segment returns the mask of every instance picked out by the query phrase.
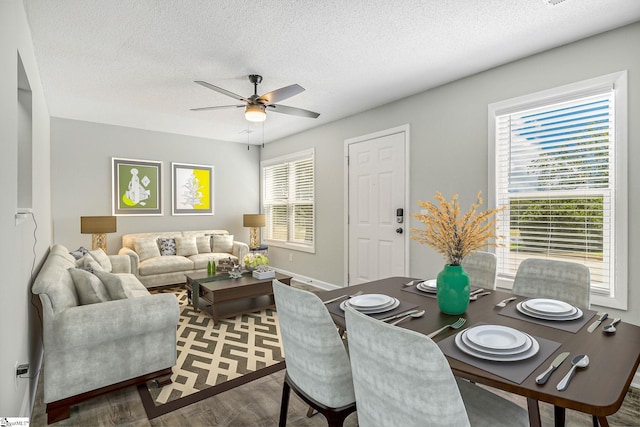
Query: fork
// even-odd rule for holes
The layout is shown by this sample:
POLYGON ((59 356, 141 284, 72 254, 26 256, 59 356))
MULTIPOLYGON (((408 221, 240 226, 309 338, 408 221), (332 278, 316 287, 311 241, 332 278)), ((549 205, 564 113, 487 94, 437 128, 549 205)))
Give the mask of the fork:
POLYGON ((517 297, 512 297, 505 299, 496 304, 495 307, 503 308, 506 307, 507 303, 508 303, 517 299, 517 297))
POLYGON ((432 338, 444 331, 450 328, 453 329, 458 329, 462 327, 466 322, 466 318, 459 318, 457 321, 451 324, 445 326, 427 335, 430 338, 432 338))
POLYGON ((328 304, 339 300, 345 298, 351 298, 363 294, 363 291, 359 291, 351 295, 342 295, 332 299, 325 301, 323 301, 323 304, 327 305, 328 304))

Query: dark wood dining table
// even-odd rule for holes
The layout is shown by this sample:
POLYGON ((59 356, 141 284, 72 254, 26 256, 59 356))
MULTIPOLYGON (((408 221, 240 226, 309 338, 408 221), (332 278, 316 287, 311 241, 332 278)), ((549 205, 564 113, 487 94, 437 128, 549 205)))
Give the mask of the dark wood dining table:
MULTIPOLYGON (((467 319, 465 328, 481 323, 507 326, 534 336, 560 343, 559 347, 545 360, 521 383, 516 383, 452 357, 446 356, 454 375, 482 384, 526 397, 528 402, 531 426, 541 426, 537 401, 546 402, 555 405, 556 425, 564 425, 565 408, 594 415, 602 426, 609 426, 606 417, 618 411, 640 363, 640 327, 624 322, 619 323, 615 334, 607 334, 602 331, 605 322, 591 334, 586 329, 598 318, 593 311, 589 312, 591 319, 575 333, 500 314, 501 309, 494 307, 498 302, 513 295, 507 292, 497 290, 470 303, 465 313, 459 316, 447 315, 439 311, 435 297, 407 291, 404 285, 418 278, 400 277, 391 277, 384 279, 319 293, 319 297, 325 301, 341 295, 350 295, 357 292, 383 294, 394 297, 405 303, 424 309, 427 313, 422 317, 403 321, 399 326, 425 334, 430 333, 463 317, 467 319), (567 390, 559 392, 555 387, 571 367, 571 359, 578 354, 587 354, 591 363, 587 367, 576 372, 567 390), (570 352, 569 356, 544 385, 537 385, 535 378, 547 369, 556 356, 563 352, 570 352)), ((337 326, 348 331, 344 317, 337 314, 334 306, 332 316, 337 326)), ((459 332, 450 329, 433 338, 438 343, 459 332)), ((512 305, 527 299, 521 296, 512 305)))

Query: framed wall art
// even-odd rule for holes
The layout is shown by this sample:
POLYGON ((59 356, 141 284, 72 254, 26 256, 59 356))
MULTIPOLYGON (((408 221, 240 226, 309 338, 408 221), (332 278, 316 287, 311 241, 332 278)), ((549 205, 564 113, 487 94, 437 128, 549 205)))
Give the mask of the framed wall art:
POLYGON ((172 215, 213 215, 214 211, 213 206, 213 167, 206 165, 200 165, 176 163, 172 163, 172 215))
POLYGON ((112 158, 112 208, 113 214, 122 216, 133 215, 159 216, 163 214, 162 209, 162 161, 152 161, 117 158, 112 158))

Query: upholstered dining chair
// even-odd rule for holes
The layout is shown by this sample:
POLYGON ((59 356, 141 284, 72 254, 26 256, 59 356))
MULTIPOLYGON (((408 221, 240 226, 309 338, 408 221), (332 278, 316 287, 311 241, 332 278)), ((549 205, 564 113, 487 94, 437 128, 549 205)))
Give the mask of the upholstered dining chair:
MULTIPOLYGON (((563 301, 583 309, 588 309, 590 304, 590 271, 585 265, 573 262, 546 259, 528 258, 521 262, 515 276, 512 292, 517 295, 533 298, 550 298, 563 301)), ((540 418, 538 401, 528 397, 527 401, 529 413, 536 417, 540 418)), ((564 418, 564 410, 558 407, 554 408, 556 422, 564 418)), ((597 419, 594 415, 593 420, 594 425, 598 425, 597 419)))
POLYGON ((517 405, 465 380, 456 380, 445 357, 437 345, 426 335, 384 323, 347 307, 346 322, 349 338, 349 349, 358 415, 359 427, 396 426, 410 427, 415 426, 529 426, 527 411, 517 405))
POLYGON ((286 372, 283 387, 279 426, 286 426, 289 397, 291 389, 307 404, 325 416, 329 426, 342 426, 346 417, 356 410, 350 362, 345 346, 327 309, 318 296, 310 292, 286 285, 273 279, 273 288, 286 364, 286 372))
POLYGON ((590 293, 590 271, 585 265, 573 262, 544 259, 528 258, 521 262, 515 276, 512 290, 514 294, 532 298, 551 298, 563 301, 583 309, 589 309, 590 293))
POLYGON ((481 251, 477 251, 465 257, 462 262, 462 266, 465 272, 469 275, 470 281, 470 285, 482 288, 495 290, 496 286, 497 270, 497 256, 493 253, 481 251))

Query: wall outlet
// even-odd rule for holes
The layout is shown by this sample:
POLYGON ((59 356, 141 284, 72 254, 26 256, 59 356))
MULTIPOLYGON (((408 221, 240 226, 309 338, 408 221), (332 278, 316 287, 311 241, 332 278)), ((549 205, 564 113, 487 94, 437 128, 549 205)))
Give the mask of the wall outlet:
POLYGON ((22 365, 18 365, 16 369, 16 376, 19 376, 27 374, 29 369, 29 364, 20 364, 22 365))
POLYGON ((15 365, 14 372, 16 373, 14 379, 14 387, 16 391, 18 388, 18 381, 20 377, 21 379, 20 375, 28 374, 29 364, 21 364, 17 361, 16 360, 15 365))

